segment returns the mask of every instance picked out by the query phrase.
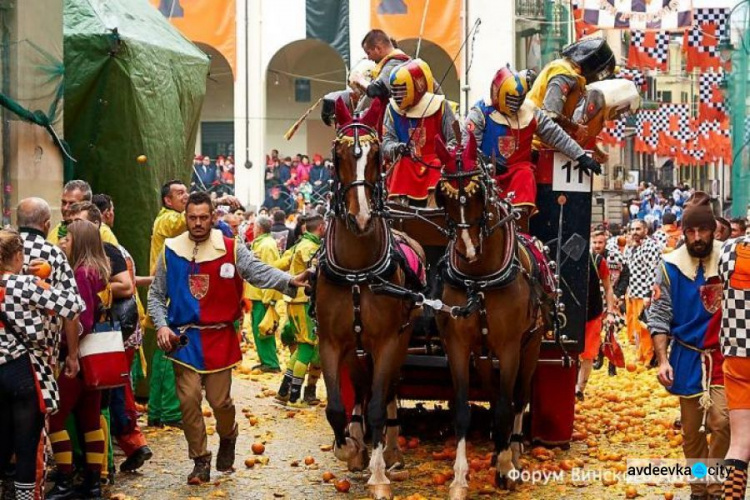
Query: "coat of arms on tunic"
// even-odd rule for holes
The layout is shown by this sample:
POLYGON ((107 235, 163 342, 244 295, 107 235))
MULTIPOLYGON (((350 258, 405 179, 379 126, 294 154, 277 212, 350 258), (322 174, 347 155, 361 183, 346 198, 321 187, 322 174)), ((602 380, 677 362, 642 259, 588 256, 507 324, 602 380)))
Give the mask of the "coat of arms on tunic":
POLYGON ((517 141, 515 136, 510 135, 500 136, 497 141, 499 154, 505 159, 507 159, 514 154, 518 147, 517 141))
POLYGON ((414 152, 417 157, 421 157, 422 153, 421 149, 426 143, 426 129, 422 126, 414 128, 409 128, 409 136, 414 147, 414 152))
POLYGON ((707 312, 713 314, 720 310, 723 294, 723 287, 721 283, 712 283, 710 280, 708 283, 700 287, 700 297, 703 305, 707 312))
POLYGON ((209 274, 189 274, 189 289, 191 294, 195 299, 200 300, 206 296, 209 288, 209 274))

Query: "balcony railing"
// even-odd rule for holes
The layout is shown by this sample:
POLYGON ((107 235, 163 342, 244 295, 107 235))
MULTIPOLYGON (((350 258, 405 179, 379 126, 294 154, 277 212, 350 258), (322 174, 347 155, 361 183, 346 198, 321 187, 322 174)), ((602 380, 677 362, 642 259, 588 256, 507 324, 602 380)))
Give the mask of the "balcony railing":
POLYGON ((543 20, 545 19, 545 2, 550 0, 516 0, 516 15, 518 16, 543 20))

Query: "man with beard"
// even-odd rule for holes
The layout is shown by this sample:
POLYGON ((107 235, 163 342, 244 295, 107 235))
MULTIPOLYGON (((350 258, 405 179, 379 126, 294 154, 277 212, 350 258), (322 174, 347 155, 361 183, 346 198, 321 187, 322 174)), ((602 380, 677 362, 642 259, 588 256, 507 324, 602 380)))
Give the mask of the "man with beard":
POLYGON ((158 258, 153 282, 149 290, 148 309, 157 330, 157 344, 174 364, 177 392, 183 417, 183 429, 188 445, 188 452, 195 465, 188 477, 188 484, 197 485, 210 481, 211 454, 207 447, 207 435, 201 407, 203 392, 216 417, 216 430, 220 437, 215 469, 223 472, 232 471, 238 430, 235 417, 235 406, 231 396, 232 368, 242 361, 239 338, 233 324, 241 317, 241 303, 244 280, 259 288, 269 288, 295 296, 298 288, 306 286, 306 273, 293 277, 264 263, 254 256, 251 250, 212 228, 214 210, 210 196, 203 191, 190 194, 185 206, 186 233, 166 240, 158 258))
MULTIPOLYGON (((713 239, 716 226, 709 195, 697 191, 685 206, 682 222, 685 244, 664 256, 656 272, 654 297, 649 313, 649 323, 659 367, 657 377, 660 383, 671 393, 679 397, 683 438, 683 451, 686 459, 701 459, 709 468, 714 460, 722 460, 728 450, 730 433, 728 411, 724 388, 723 356, 719 348, 719 333, 721 325, 722 286, 718 268, 721 244, 713 239), (671 337, 671 352, 667 357, 667 347, 671 337), (711 434, 710 444, 707 439, 707 433, 711 434)), ((696 483, 691 483, 691 498, 721 499, 722 485, 718 483, 696 483)))

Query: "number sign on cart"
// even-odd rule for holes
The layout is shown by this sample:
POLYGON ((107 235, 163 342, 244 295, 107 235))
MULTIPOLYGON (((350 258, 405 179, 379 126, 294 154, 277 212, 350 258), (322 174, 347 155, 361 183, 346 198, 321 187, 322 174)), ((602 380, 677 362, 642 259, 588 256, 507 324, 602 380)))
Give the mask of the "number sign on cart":
POLYGON ((578 163, 561 153, 557 152, 554 154, 553 167, 553 191, 570 192, 591 192, 592 188, 592 180, 590 175, 578 167, 578 163))

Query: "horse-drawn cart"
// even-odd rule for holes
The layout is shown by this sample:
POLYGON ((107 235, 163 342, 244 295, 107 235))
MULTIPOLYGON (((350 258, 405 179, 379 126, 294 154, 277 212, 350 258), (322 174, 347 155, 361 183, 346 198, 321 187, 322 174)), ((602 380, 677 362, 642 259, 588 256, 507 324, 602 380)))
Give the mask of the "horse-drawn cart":
MULTIPOLYGON (((585 326, 589 267, 588 252, 591 211, 591 178, 577 169, 571 160, 551 150, 545 150, 540 153, 537 172, 539 213, 532 219, 532 234, 544 244, 559 268, 559 288, 562 292, 558 339, 552 329, 544 334, 539 363, 533 385, 530 435, 532 439, 555 444, 567 443, 572 433, 577 354, 582 351, 585 326)), ((429 401, 454 400, 454 391, 447 357, 433 322, 428 321, 433 312, 426 311, 427 321, 414 331, 406 361, 402 367, 398 396, 404 400, 429 401)), ((390 207, 395 229, 403 231, 423 245, 428 259, 433 266, 444 253, 449 240, 435 227, 445 227, 445 213, 440 209, 403 207, 393 203, 390 207)), ((471 384, 469 398, 473 401, 490 401, 490 396, 482 387, 474 359, 472 365, 471 384)), ((500 368, 496 358, 492 362, 495 369, 500 368)))

